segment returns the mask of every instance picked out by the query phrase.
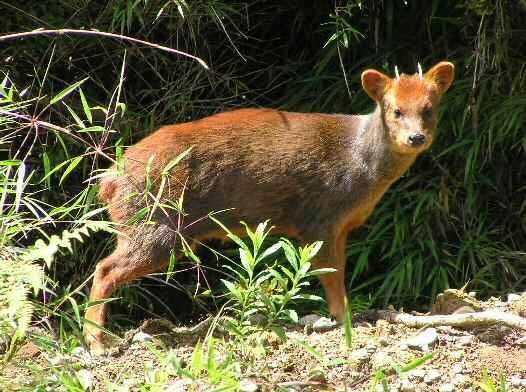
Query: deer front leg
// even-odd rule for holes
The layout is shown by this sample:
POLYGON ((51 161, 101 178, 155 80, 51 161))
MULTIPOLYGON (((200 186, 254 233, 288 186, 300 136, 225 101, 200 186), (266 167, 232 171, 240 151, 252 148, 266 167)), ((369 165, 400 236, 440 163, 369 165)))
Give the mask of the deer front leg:
POLYGON ((347 297, 347 293, 345 285, 345 275, 346 257, 345 250, 347 237, 347 233, 342 233, 333 240, 326 243, 327 248, 316 263, 316 268, 335 268, 335 272, 325 274, 320 276, 320 280, 325 290, 330 312, 332 316, 334 316, 338 322, 343 323, 345 319, 345 304, 347 297))

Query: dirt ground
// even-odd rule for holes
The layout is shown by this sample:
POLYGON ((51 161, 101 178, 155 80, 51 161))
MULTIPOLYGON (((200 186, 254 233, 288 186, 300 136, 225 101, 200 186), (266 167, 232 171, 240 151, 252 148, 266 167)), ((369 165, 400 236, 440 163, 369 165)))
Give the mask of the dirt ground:
MULTIPOLYGON (((526 330, 516 329, 500 325, 463 329, 444 326, 417 329, 381 320, 368 322, 358 314, 354 322, 351 348, 347 347, 343 327, 338 327, 324 332, 298 326, 287 328, 287 340, 282 340, 270 332, 260 336, 260 340, 235 347, 225 336, 216 338, 218 358, 225 358, 227 349, 234 354, 241 376, 241 390, 248 391, 369 391, 384 390, 373 382, 380 369, 384 372, 390 391, 481 391, 479 384, 487 374, 497 385, 502 376, 506 383, 506 391, 526 391, 526 330), (432 357, 410 370, 403 367, 430 353, 432 357), (422 337, 425 343, 414 343, 422 337)), ((32 361, 43 366, 59 366, 65 363, 74 364, 75 369, 81 369, 90 380, 91 391, 111 391, 111 384, 121 386, 122 390, 154 390, 140 388, 141 383, 156 377, 156 370, 169 368, 168 363, 175 358, 188 369, 196 343, 204 339, 204 334, 176 332, 167 321, 150 320, 137 329, 127 332, 125 338, 109 355, 93 356, 80 347, 59 358, 51 358, 34 345, 28 344, 19 351, 16 358, 3 372, 2 379, 13 387, 30 383, 31 370, 26 367, 32 361)), ((169 373, 158 390, 175 391, 205 391, 214 390, 205 376, 193 381, 169 373)), ((526 309, 526 294, 502 300, 496 299, 477 303, 477 310, 498 309, 524 317, 526 309)), ((466 305, 461 302, 454 307, 466 305)))

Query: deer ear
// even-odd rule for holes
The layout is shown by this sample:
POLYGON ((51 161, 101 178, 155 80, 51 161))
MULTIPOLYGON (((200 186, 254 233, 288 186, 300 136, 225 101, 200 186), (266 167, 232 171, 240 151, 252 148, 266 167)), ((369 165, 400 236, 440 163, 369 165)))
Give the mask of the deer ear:
POLYGON ((380 72, 372 69, 370 69, 363 72, 361 76, 362 87, 371 98, 376 101, 381 101, 391 82, 391 78, 380 72))
POLYGON ((448 90, 452 83, 455 77, 455 66, 451 62, 447 62, 443 61, 445 62, 440 62, 431 68, 425 75, 425 79, 426 79, 436 84, 439 90, 440 94, 444 94, 448 90))

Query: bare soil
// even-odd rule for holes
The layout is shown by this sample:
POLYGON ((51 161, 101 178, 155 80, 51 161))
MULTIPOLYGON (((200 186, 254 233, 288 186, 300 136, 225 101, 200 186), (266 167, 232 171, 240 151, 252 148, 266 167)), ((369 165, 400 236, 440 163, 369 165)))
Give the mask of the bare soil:
MULTIPOLYGON (((217 358, 225 358, 227 349, 239 364, 244 390, 283 391, 359 391, 382 390, 373 383, 380 369, 386 374, 389 390, 398 391, 480 391, 478 384, 487 373, 497 384, 501 375, 506 379, 507 391, 526 391, 526 331, 500 326, 483 327, 467 330, 448 327, 437 327, 435 331, 438 338, 429 348, 432 357, 412 370, 400 372, 395 371, 428 354, 425 349, 409 347, 407 340, 421 334, 425 328, 415 329, 381 320, 369 323, 357 316, 353 328, 352 348, 348 348, 342 327, 323 332, 311 332, 309 328, 291 327, 287 329, 287 340, 282 340, 273 333, 266 332, 259 336, 258 341, 235 345, 225 336, 217 338, 217 358)), ((62 359, 52 358, 32 343, 28 343, 19 350, 14 360, 4 369, 0 379, 7 383, 3 390, 18 389, 31 384, 32 372, 26 367, 31 363, 46 367, 59 366, 65 363, 74 364, 76 369, 85 369, 92 378, 92 391, 108 391, 111 383, 124 386, 124 390, 140 390, 139 385, 155 376, 155 370, 167 369, 167 352, 179 359, 184 366, 189 366, 196 343, 204 338, 203 334, 182 334, 171 329, 169 322, 154 320, 145 323, 139 328, 128 332, 123 342, 107 356, 93 356, 79 348, 74 354, 64 355, 62 359), (139 332, 150 341, 132 341, 139 332)), ((208 391, 214 389, 203 375, 196 381, 184 380, 171 373, 159 390, 176 391, 208 391)), ((493 299, 481 304, 482 308, 500 308, 522 316, 526 306, 526 293, 510 302, 493 299)))

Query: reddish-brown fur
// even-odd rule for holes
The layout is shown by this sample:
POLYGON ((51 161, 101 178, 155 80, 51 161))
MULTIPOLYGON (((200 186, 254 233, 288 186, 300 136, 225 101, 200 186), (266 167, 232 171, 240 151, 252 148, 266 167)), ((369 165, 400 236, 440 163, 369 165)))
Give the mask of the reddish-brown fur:
MULTIPOLYGON (((326 290, 330 311, 339 320, 343 320, 346 294, 344 281, 346 234, 364 223, 389 186, 403 174, 419 154, 431 145, 437 122, 437 110, 440 97, 448 89, 454 78, 454 66, 445 62, 436 65, 424 77, 403 75, 395 80, 371 69, 361 74, 364 90, 377 102, 377 110, 366 116, 295 113, 264 109, 245 109, 219 114, 192 122, 163 127, 126 151, 121 169, 110 171, 101 183, 100 196, 108 205, 112 221, 121 225, 116 250, 97 265, 90 300, 99 301, 110 297, 117 287, 165 267, 180 234, 196 242, 220 235, 217 225, 209 219, 201 219, 211 212, 234 208, 216 216, 229 227, 237 231, 241 220, 253 225, 270 218, 277 231, 309 242, 320 240, 325 242, 317 258, 317 266, 336 268, 338 272, 322 276, 321 280, 326 290), (157 224, 128 224, 139 210, 147 206, 154 207, 156 198, 166 202, 178 199, 184 190, 184 215, 156 206, 152 218, 157 224), (167 164, 192 145, 192 151, 168 173, 162 173, 167 164), (145 192, 148 183, 153 185, 145 192)), ((103 333, 95 325, 105 325, 108 305, 96 305, 88 308, 86 333, 93 350, 101 350, 103 333)))

